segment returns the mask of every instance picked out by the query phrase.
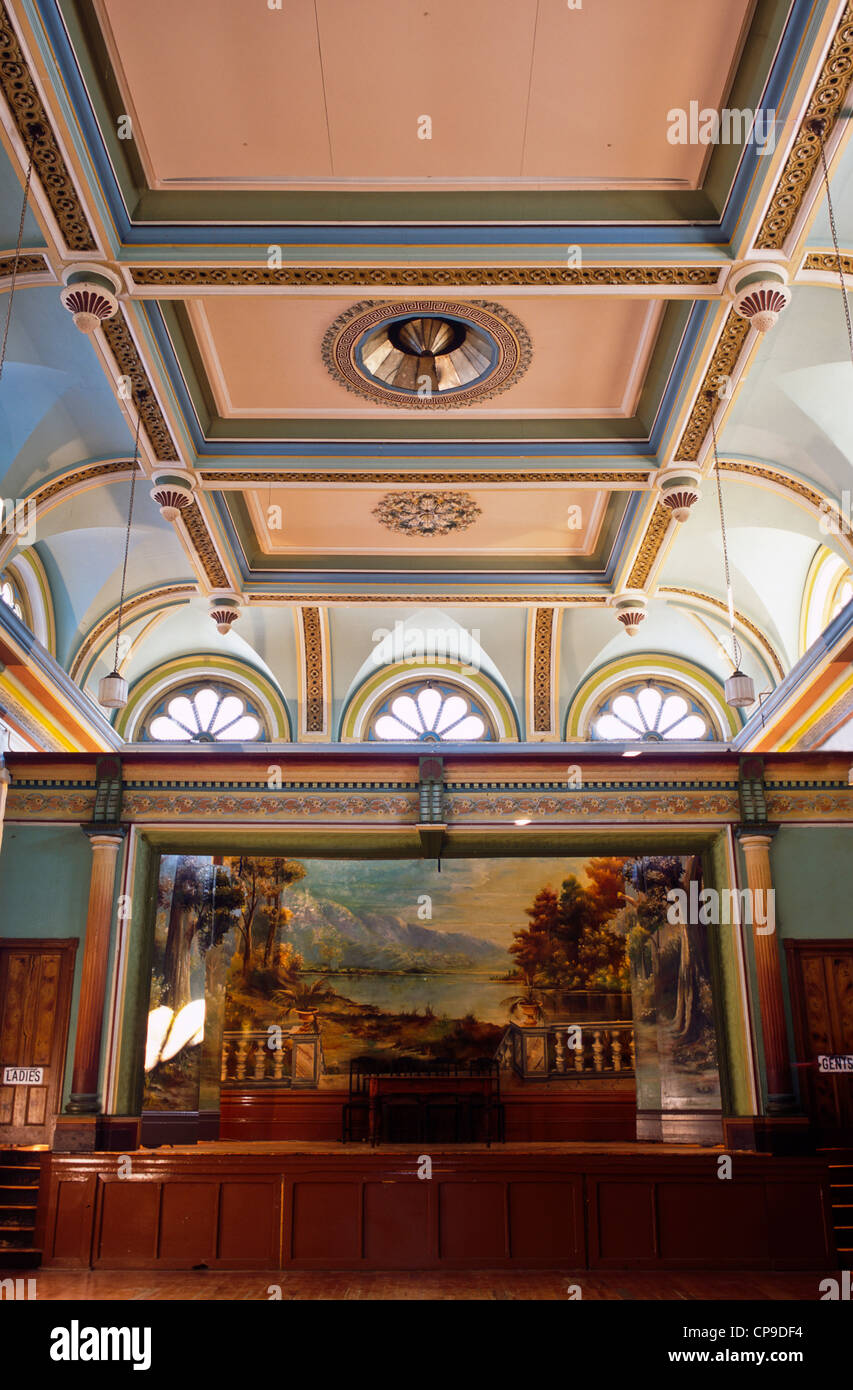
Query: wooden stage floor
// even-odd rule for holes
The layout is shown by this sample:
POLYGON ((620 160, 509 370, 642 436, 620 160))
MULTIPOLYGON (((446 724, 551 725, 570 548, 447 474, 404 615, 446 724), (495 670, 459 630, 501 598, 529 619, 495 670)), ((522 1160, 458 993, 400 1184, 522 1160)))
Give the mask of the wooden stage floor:
MULTIPOLYGON (((21 1270, 21 1277, 36 1278, 39 1301, 268 1301, 271 1282, 280 1287, 282 1301, 567 1301, 569 1284, 580 1285, 583 1301, 815 1301, 818 1297, 819 1273, 737 1272, 593 1272, 581 1270, 515 1272, 510 1270, 353 1272, 234 1272, 71 1271, 54 1269, 21 1270)), ((15 1278, 14 1271, 4 1271, 4 1277, 15 1278)))

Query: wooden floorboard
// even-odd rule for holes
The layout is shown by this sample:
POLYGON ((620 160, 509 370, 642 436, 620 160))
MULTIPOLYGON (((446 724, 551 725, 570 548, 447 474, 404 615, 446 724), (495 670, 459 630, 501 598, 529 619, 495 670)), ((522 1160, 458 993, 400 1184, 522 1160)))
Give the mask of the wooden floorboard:
MULTIPOLYGON (((437 1272, 318 1272, 291 1274, 282 1271, 257 1273, 112 1271, 80 1272, 46 1269, 21 1271, 21 1277, 37 1278, 37 1300, 194 1301, 253 1301, 270 1299, 269 1286, 279 1286, 283 1300, 446 1301, 567 1301, 569 1284, 580 1285, 583 1301, 734 1300, 813 1300, 819 1298, 820 1274, 763 1272, 733 1273, 616 1272, 607 1274, 571 1270, 515 1273, 503 1271, 437 1272)), ((14 1271, 4 1271, 4 1277, 15 1278, 14 1271)))

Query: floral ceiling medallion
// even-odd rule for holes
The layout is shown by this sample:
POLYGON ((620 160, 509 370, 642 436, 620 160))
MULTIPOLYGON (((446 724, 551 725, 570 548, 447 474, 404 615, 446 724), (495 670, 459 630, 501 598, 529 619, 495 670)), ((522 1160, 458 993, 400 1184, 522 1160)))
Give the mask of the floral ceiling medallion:
POLYGON ((373 511, 381 524, 391 530, 409 535, 424 536, 446 535, 452 532, 468 529, 482 512, 468 493, 438 492, 396 492, 387 494, 373 511))
POLYGON ((377 403, 413 409, 453 408, 481 402, 507 389, 525 372, 533 355, 528 333, 519 320, 503 306, 485 301, 450 301, 426 299, 394 302, 363 301, 353 305, 330 325, 323 340, 322 357, 329 372, 345 389, 377 403))

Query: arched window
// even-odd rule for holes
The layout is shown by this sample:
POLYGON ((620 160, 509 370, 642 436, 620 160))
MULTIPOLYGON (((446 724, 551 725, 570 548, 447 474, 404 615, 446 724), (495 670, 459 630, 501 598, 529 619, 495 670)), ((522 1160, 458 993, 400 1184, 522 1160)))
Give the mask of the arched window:
POLYGON ((431 680, 414 682, 394 688, 372 715, 367 734, 368 741, 421 741, 425 742, 490 741, 495 737, 490 720, 483 706, 468 691, 444 682, 431 680))
POLYGON ((826 628, 853 599, 853 572, 845 560, 825 546, 820 546, 813 557, 804 588, 800 625, 800 646, 802 654, 812 645, 826 628))
POLYGON ((150 712, 144 723, 142 737, 144 741, 193 742, 197 743, 254 741, 265 739, 267 735, 258 711, 245 695, 221 682, 205 682, 170 690, 150 712))
POLYGON ((688 690, 664 681, 650 680, 622 685, 616 692, 611 691, 593 714, 590 725, 591 737, 596 740, 642 741, 653 742, 672 740, 715 740, 718 736, 710 713, 688 690))
POLYGON ((0 600, 10 608, 22 622, 26 622, 24 602, 21 591, 16 581, 8 573, 0 577, 0 600))

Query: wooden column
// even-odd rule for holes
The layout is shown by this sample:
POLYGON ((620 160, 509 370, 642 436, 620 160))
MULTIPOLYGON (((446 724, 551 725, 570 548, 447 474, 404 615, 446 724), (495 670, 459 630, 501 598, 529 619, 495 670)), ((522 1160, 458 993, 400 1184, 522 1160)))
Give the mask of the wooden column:
POLYGON ((4 764, 2 747, 0 747, 0 848, 2 847, 3 829, 6 803, 8 787, 12 778, 4 764))
MULTIPOLYGON (((789 1106, 792 1101, 792 1081, 784 1007, 780 957, 776 932, 759 932, 756 925, 754 929, 754 946, 763 1042, 770 1108, 774 1108, 774 1103, 789 1106)), ((748 887, 754 896, 761 889, 764 903, 768 902, 767 893, 773 888, 769 851, 773 833, 740 832, 739 840, 744 852, 748 887)))
POLYGON ((101 1047, 117 854, 123 838, 124 831, 97 832, 87 828, 93 855, 83 960, 81 989, 78 1010, 71 1095, 65 1111, 72 1114, 97 1114, 100 1110, 99 1080, 101 1047))

